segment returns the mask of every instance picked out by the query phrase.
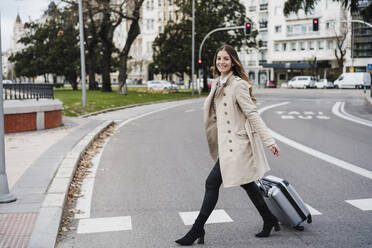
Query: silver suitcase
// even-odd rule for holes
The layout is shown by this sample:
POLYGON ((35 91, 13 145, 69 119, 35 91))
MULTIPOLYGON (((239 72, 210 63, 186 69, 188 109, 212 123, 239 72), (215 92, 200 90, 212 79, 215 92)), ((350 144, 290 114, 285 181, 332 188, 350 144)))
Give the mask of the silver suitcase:
POLYGON ((304 231, 304 227, 300 224, 306 220, 309 224, 313 221, 309 210, 301 198, 292 186, 287 181, 277 177, 273 176, 267 176, 262 179, 258 181, 258 185, 261 189, 263 193, 264 199, 272 213, 277 217, 280 222, 296 229, 300 231, 304 231))

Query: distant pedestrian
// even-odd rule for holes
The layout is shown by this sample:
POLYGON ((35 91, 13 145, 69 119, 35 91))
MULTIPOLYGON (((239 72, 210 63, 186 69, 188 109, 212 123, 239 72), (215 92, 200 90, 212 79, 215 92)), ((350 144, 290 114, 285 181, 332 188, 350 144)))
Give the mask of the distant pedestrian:
MULTIPOLYGON (((217 79, 216 83, 212 85, 211 91, 204 104, 204 121, 210 154, 215 164, 206 180, 204 199, 198 216, 189 232, 183 237, 174 242, 184 246, 191 245, 198 239, 198 243, 203 244, 205 234, 204 225, 215 207, 218 199, 220 185, 223 183, 224 187, 241 186, 247 193, 263 219, 263 230, 255 235, 257 237, 268 237, 273 227, 279 231, 278 220, 269 210, 255 181, 263 177, 270 168, 267 164, 257 160, 253 162, 253 156, 251 142, 248 135, 246 125, 250 125, 253 131, 257 132, 264 145, 269 148, 274 155, 279 156, 279 148, 270 134, 265 124, 259 115, 255 104, 256 100, 252 94, 252 86, 234 48, 228 45, 224 45, 217 50, 214 59, 214 75, 217 79)), ((262 150, 258 157, 263 159, 265 155, 262 150)))

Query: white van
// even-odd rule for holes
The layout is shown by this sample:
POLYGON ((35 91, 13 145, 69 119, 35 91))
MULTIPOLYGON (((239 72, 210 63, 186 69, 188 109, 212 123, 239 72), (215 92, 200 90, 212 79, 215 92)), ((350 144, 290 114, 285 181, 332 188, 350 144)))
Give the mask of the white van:
POLYGON ((369 86, 371 86, 371 77, 369 73, 367 72, 353 72, 349 73, 344 73, 339 76, 339 78, 334 81, 334 87, 337 88, 363 88, 364 85, 369 86))

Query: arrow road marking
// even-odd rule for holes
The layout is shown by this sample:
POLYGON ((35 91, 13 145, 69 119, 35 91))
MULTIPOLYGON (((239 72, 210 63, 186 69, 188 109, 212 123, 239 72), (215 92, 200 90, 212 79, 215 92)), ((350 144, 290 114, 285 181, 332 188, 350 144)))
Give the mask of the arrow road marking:
MULTIPOLYGON (((358 166, 347 162, 337 158, 316 150, 301 144, 282 135, 268 128, 274 138, 294 148, 310 155, 334 165, 359 175, 367 178, 372 179, 372 171, 367 170, 358 166)), ((269 109, 284 105, 290 102, 284 102, 278 104, 270 105, 258 110, 260 114, 269 109)))

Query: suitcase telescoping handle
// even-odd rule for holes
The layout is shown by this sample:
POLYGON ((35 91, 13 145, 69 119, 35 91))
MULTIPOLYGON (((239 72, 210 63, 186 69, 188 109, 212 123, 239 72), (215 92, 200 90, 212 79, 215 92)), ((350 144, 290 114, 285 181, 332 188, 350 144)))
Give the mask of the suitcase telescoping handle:
POLYGON ((268 191, 262 182, 261 179, 256 180, 258 181, 258 182, 261 186, 262 190, 263 190, 265 195, 268 196, 268 191))

